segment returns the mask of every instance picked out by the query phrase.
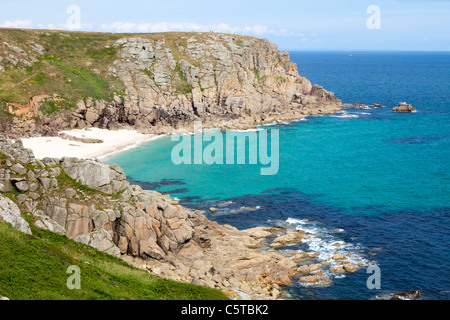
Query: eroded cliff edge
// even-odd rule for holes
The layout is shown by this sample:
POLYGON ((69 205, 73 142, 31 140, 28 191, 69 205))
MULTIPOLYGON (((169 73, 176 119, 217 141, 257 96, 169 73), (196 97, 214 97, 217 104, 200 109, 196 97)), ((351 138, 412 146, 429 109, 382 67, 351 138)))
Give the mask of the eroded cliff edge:
POLYGON ((194 119, 201 119, 205 127, 230 128, 245 128, 252 125, 279 120, 299 119, 306 115, 336 113, 342 106, 341 101, 330 92, 299 75, 297 65, 291 61, 288 53, 279 51, 277 46, 267 40, 244 36, 210 33, 110 34, 29 30, 16 30, 0 29, 0 100, 4 105, 3 111, 11 113, 10 122, 3 125, 5 134, 15 134, 10 128, 19 128, 18 132, 25 135, 53 134, 63 129, 93 127, 113 129, 131 126, 143 132, 154 133, 165 133, 180 128, 192 129, 194 119))

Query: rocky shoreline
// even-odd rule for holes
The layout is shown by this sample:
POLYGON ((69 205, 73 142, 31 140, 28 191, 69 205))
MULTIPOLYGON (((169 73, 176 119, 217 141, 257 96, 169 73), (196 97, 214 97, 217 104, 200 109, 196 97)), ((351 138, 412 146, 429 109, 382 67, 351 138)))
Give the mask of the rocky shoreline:
MULTIPOLYGON (((132 129, 145 134, 170 134, 176 132, 192 132, 194 121, 202 121, 203 129, 246 130, 262 124, 300 120, 309 115, 332 114, 342 111, 343 104, 334 94, 300 76, 296 64, 291 61, 287 52, 280 52, 277 46, 267 40, 250 37, 209 33, 150 34, 136 36, 91 34, 88 47, 78 46, 87 34, 71 32, 27 31, 28 42, 16 43, 6 30, 0 30, 7 40, 0 45, 6 55, 0 62, 8 62, 0 73, 45 66, 48 75, 44 88, 70 88, 70 92, 51 92, 32 94, 33 84, 29 84, 30 95, 28 103, 10 102, 3 106, 6 121, 2 121, 2 134, 9 138, 56 136, 63 130, 94 128, 113 130, 132 129), (52 44, 56 38, 72 47, 73 61, 63 61, 52 44), (92 97, 91 82, 108 91, 110 83, 119 84, 120 89, 92 97), (78 74, 91 81, 85 84, 78 74), (33 65, 40 60, 46 63, 33 65)), ((244 299, 283 299, 282 286, 299 282, 303 285, 330 285, 334 274, 357 271, 366 262, 358 256, 344 256, 337 245, 334 255, 323 259, 320 252, 292 250, 288 247, 300 243, 311 237, 318 236, 303 230, 292 230, 281 227, 262 227, 241 231, 229 225, 219 225, 201 214, 183 207, 174 199, 129 183, 122 169, 98 161, 64 157, 36 159, 31 150, 24 148, 21 140, 11 141, 0 135, 0 186, 1 198, 0 217, 27 232, 27 223, 20 215, 29 214, 34 224, 122 258, 139 267, 166 278, 217 288, 229 293, 230 297, 244 299)), ((99 143, 101 139, 84 139, 88 144, 99 143)))
POLYGON ((241 231, 229 225, 221 225, 208 219, 200 212, 187 209, 168 196, 129 184, 123 171, 116 165, 111 166, 98 161, 70 158, 37 160, 29 149, 24 149, 20 140, 13 142, 0 136, 1 167, 0 172, 0 186, 1 194, 0 217, 23 232, 30 232, 28 224, 20 215, 31 214, 34 225, 66 236, 121 258, 156 275, 174 280, 221 289, 234 299, 283 299, 282 287, 297 282, 314 285, 329 285, 332 281, 329 275, 355 271, 364 266, 363 259, 360 264, 349 261, 350 257, 340 254, 337 246, 335 255, 326 261, 318 260, 319 252, 305 252, 297 250, 289 250, 289 246, 300 243, 311 234, 302 230, 290 230, 280 227, 260 227, 241 231))
MULTIPOLYGON (((3 124, 3 135, 13 138, 40 136, 56 136, 60 131, 92 127, 113 130, 130 127, 144 134, 166 134, 178 129, 192 130, 193 121, 201 120, 204 128, 245 129, 278 120, 285 121, 297 120, 309 115, 334 113, 340 111, 343 103, 332 93, 299 75, 296 64, 291 61, 288 53, 279 51, 277 46, 264 39, 223 34, 181 33, 176 37, 166 34, 150 34, 133 37, 129 35, 117 36, 94 34, 104 46, 100 48, 83 48, 92 51, 108 49, 108 63, 93 58, 76 62, 85 64, 75 75, 82 72, 91 72, 90 77, 120 84, 120 93, 112 90, 110 99, 94 97, 88 92, 78 99, 66 99, 67 92, 50 92, 31 95, 27 103, 10 102, 6 104, 11 116, 8 123, 3 124)), ((56 75, 61 69, 60 58, 45 39, 55 37, 76 44, 85 34, 65 32, 51 33, 37 31, 42 50, 35 50, 34 42, 0 44, 9 55, 2 61, 10 61, 17 53, 12 47, 20 51, 22 60, 26 59, 30 65, 43 59, 50 59, 47 64, 54 65, 54 75, 48 81, 60 81, 56 75)), ((12 66, 17 69, 31 67, 18 62, 12 66)), ((76 78, 73 73, 63 79, 75 87, 70 76, 76 78)), ((80 57, 85 57, 86 53, 80 51, 80 57)), ((7 37, 9 30, 2 30, 7 37)))

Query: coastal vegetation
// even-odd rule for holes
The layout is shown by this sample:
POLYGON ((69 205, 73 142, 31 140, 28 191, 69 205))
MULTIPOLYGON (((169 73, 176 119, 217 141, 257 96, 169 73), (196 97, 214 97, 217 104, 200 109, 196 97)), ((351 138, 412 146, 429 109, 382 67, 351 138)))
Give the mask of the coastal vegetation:
POLYGON ((55 135, 62 130, 91 127, 116 129, 130 126, 144 133, 166 133, 174 129, 191 125, 193 120, 199 118, 206 126, 225 129, 229 127, 247 127, 278 120, 302 119, 305 115, 321 113, 333 113, 340 110, 342 103, 330 92, 317 85, 312 85, 306 78, 299 76, 296 64, 291 61, 287 52, 280 52, 276 45, 267 40, 253 37, 209 32, 205 33, 180 32, 138 34, 120 34, 39 30, 0 29, 0 101, 8 106, 10 113, 20 117, 11 119, 3 117, 19 130, 4 130, 5 135, 16 137, 23 135, 55 135))
POLYGON ((206 127, 229 129, 253 127, 258 124, 278 120, 302 119, 306 115, 341 111, 342 103, 332 93, 298 75, 297 66, 274 44, 264 39, 215 33, 109 34, 103 33, 0 29, 0 101, 3 132, 0 138, 1 163, 0 172, 0 217, 18 231, 3 223, 1 229, 0 295, 15 299, 221 299, 228 296, 245 299, 279 299, 282 294, 279 286, 291 284, 294 278, 303 283, 329 284, 332 280, 314 272, 345 261, 349 273, 361 267, 346 259, 323 263, 316 262, 317 253, 299 253, 265 249, 278 249, 301 242, 305 232, 273 228, 242 231, 228 225, 222 226, 180 205, 176 199, 130 184, 121 168, 98 161, 65 157, 36 159, 32 151, 23 147, 22 140, 7 140, 27 136, 54 136, 69 128, 134 129, 142 133, 163 133, 189 129, 194 120, 202 120, 206 127), (60 290, 68 277, 67 268, 74 265, 81 269, 82 279, 81 291, 60 290), (298 263, 314 266, 300 272, 298 263), (277 240, 269 244, 268 238, 277 240))
POLYGON ((32 235, 28 235, 16 230, 6 223, 0 223, 0 294, 14 300, 162 300, 220 300, 227 299, 226 295, 218 290, 206 287, 176 282, 152 275, 147 271, 138 269, 120 259, 68 238, 46 230, 41 229, 31 225, 32 235), (67 281, 71 274, 67 272, 68 268, 73 265, 78 266, 80 270, 80 289, 68 289, 67 281))

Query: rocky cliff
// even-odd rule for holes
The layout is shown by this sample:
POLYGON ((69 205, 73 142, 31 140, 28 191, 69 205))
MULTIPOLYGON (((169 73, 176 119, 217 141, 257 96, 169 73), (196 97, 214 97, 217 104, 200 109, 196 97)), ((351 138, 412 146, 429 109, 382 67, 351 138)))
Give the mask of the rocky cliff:
POLYGON ((264 227, 241 231, 229 225, 221 225, 208 219, 199 212, 190 211, 168 196, 130 184, 120 167, 92 160, 83 160, 72 158, 36 160, 31 151, 24 148, 20 140, 12 141, 0 136, 0 222, 6 222, 24 233, 31 233, 29 224, 61 234, 102 251, 118 256, 157 275, 179 281, 219 288, 244 298, 264 299, 281 297, 280 286, 291 284, 294 278, 301 275, 300 283, 329 284, 330 280, 322 270, 326 266, 330 267, 329 272, 353 272, 363 265, 352 264, 343 255, 336 253, 332 260, 322 261, 314 260, 319 253, 294 250, 276 250, 285 246, 302 242, 307 233, 300 230, 288 230, 278 227, 264 227))
MULTIPOLYGON (((166 133, 178 129, 193 130, 193 120, 202 120, 204 127, 229 128, 245 128, 266 122, 299 119, 309 114, 334 113, 342 108, 341 101, 329 92, 298 74, 297 66, 273 44, 266 40, 249 37, 210 33, 114 34, 0 29, 0 130, 8 137, 57 134, 62 129, 93 127, 112 129, 131 127, 147 133, 166 133)), ((36 160, 30 150, 24 149, 20 140, 11 141, 0 135, 0 222, 7 222, 23 232, 30 232, 28 223, 66 236, 127 260, 156 274, 176 280, 230 290, 246 298, 280 298, 280 285, 290 284, 293 278, 302 274, 300 281, 306 283, 330 283, 321 269, 331 261, 313 262, 318 253, 270 249, 301 242, 305 232, 280 228, 260 228, 241 232, 233 227, 220 225, 205 218, 201 213, 188 210, 169 197, 129 184, 121 168, 96 161, 71 158, 36 160)), ((353 272, 359 267, 336 255, 340 272, 353 272)))
POLYGON ((287 52, 280 52, 276 46, 267 40, 244 36, 210 33, 172 33, 131 35, 0 29, 0 101, 7 105, 6 111, 13 115, 12 125, 21 128, 21 132, 50 134, 62 129, 88 127, 92 126, 111 129, 123 126, 132 126, 144 132, 161 133, 170 131, 174 128, 192 128, 194 119, 201 119, 206 127, 235 128, 278 120, 298 119, 308 114, 333 113, 340 109, 342 102, 329 92, 298 74, 297 65, 291 61, 287 52))

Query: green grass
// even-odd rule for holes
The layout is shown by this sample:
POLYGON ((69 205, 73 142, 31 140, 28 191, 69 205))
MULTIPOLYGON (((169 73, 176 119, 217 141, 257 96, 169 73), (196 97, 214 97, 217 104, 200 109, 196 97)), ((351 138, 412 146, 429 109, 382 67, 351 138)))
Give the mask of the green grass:
POLYGON ((39 109, 44 115, 49 115, 65 110, 71 110, 75 108, 75 105, 73 101, 61 100, 54 100, 49 98, 45 98, 43 102, 39 109))
MULTIPOLYGON (((108 73, 108 69, 118 57, 117 53, 120 49, 113 46, 118 39, 126 37, 141 37, 149 40, 154 43, 158 41, 164 40, 165 46, 170 49, 174 58, 178 65, 172 72, 172 87, 175 94, 192 94, 192 89, 181 71, 180 64, 183 59, 192 65, 199 67, 199 61, 191 58, 187 52, 179 49, 179 45, 186 48, 188 44, 187 39, 194 37, 200 42, 219 34, 209 33, 190 33, 178 32, 131 34, 124 33, 120 34, 88 32, 74 32, 62 31, 0 28, 0 56, 6 69, 0 76, 0 102, 27 104, 30 98, 37 95, 60 96, 66 97, 68 102, 72 104, 89 96, 95 100, 104 100, 111 101, 114 94, 125 95, 125 87, 119 77, 115 77, 108 73), (6 60, 11 50, 6 47, 3 42, 22 48, 28 56, 33 56, 37 58, 31 67, 20 63, 16 66, 6 60), (31 48, 31 42, 41 45, 44 49, 42 55, 37 55, 31 48)), ((252 39, 248 37, 233 35, 237 45, 242 45, 244 39, 252 39)), ((259 77, 258 70, 254 70, 259 85, 263 85, 265 77, 259 77)), ((57 108, 49 110, 49 115, 59 114, 57 108)), ((214 68, 217 64, 217 60, 209 56, 214 68)), ((254 42, 263 40, 253 38, 254 42)), ((149 78, 154 76, 149 72, 149 78)), ((227 45, 223 40, 222 45, 227 45)))
POLYGON ((185 94, 190 93, 192 93, 192 89, 182 71, 181 70, 181 65, 177 64, 174 71, 175 71, 175 75, 172 79, 172 85, 176 92, 179 93, 185 94))
POLYGON ((130 265, 118 258, 96 250, 91 247, 78 243, 66 237, 31 226, 33 235, 26 235, 12 228, 9 224, 0 223, 0 294, 14 300, 85 300, 205 300, 209 299, 218 300, 227 299, 223 293, 215 289, 176 282, 160 278, 130 265), (67 280, 72 274, 67 273, 67 268, 72 265, 77 265, 81 271, 81 288, 71 290, 66 287, 67 280))
POLYGON ((281 83, 285 83, 286 81, 286 79, 284 77, 280 76, 276 79, 281 83))
POLYGON ((92 72, 85 68, 71 66, 59 59, 52 56, 46 56, 45 58, 48 62, 56 67, 56 69, 65 75, 67 79, 70 79, 70 85, 73 91, 68 94, 74 98, 78 98, 91 97, 100 100, 102 99, 107 100, 112 100, 113 93, 107 80, 92 72))
POLYGON ((4 103, 0 102, 0 130, 4 131, 9 130, 12 124, 12 122, 15 116, 14 114, 10 112, 8 106, 4 103))
MULTIPOLYGON (((40 44, 44 49, 44 55, 38 57, 39 61, 33 63, 31 67, 14 66, 10 63, 4 62, 6 69, 0 78, 0 101, 25 104, 32 96, 44 94, 64 96, 75 102, 88 96, 97 99, 111 100, 113 95, 117 91, 124 91, 124 86, 120 80, 113 77, 106 72, 116 58, 116 49, 111 45, 121 36, 112 34, 72 32, 0 29, 0 38, 9 44, 18 46, 25 50, 27 55, 35 55, 28 44, 32 42, 40 44), (99 70, 99 74, 91 71, 95 69, 99 70)), ((0 56, 7 54, 0 50, 0 56)))
POLYGON ((257 78, 258 84, 262 84, 265 81, 266 77, 266 76, 261 77, 259 73, 259 70, 257 69, 253 69, 253 73, 254 73, 256 80, 257 78))

